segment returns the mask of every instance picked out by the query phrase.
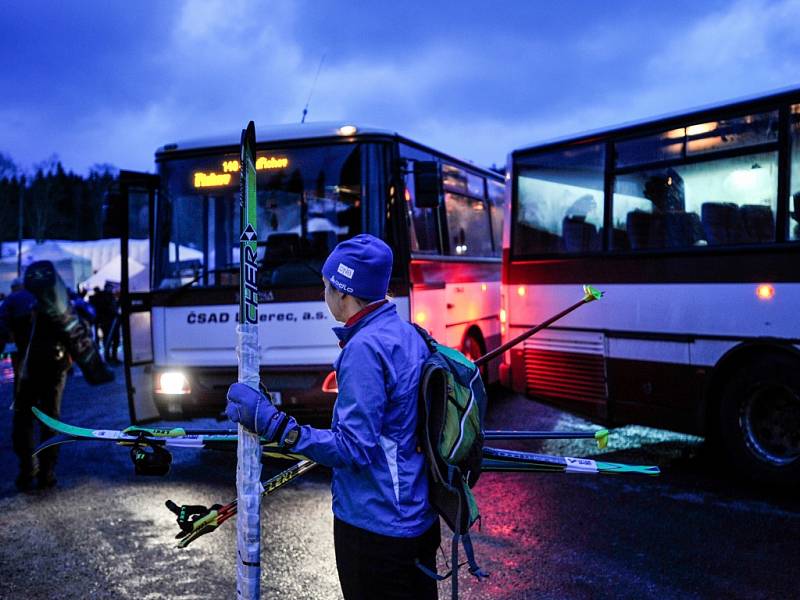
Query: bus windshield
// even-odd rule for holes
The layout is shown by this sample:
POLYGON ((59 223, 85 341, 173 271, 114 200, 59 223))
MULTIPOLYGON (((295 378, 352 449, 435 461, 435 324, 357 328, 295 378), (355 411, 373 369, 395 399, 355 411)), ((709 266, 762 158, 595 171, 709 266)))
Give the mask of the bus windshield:
MULTIPOLYGON (((336 243, 362 232, 362 203, 365 193, 362 177, 362 159, 366 156, 365 145, 350 143, 258 151, 256 156, 259 259, 258 285, 262 288, 320 285, 320 266, 336 243)), ((240 220, 239 201, 239 158, 237 154, 220 154, 160 161, 161 191, 156 223, 156 251, 154 281, 157 288, 171 288, 189 284, 201 286, 234 285, 238 280, 240 220)))

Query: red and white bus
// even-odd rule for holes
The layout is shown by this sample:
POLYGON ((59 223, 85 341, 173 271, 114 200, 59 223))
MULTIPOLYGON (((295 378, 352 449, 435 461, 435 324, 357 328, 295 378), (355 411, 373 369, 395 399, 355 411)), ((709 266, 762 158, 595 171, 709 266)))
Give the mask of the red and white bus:
POLYGON ((800 156, 800 90, 791 90, 516 149, 508 157, 510 212, 504 247, 503 302, 510 337, 577 300, 581 283, 592 283, 607 293, 604 299, 576 312, 506 356, 502 370, 506 381, 519 390, 611 425, 635 423, 713 437, 746 473, 771 480, 800 480, 800 156))
MULTIPOLYGON (((400 314, 422 325, 441 341, 475 357, 499 345, 501 236, 505 197, 503 176, 439 152, 390 131, 342 124, 307 124, 257 128, 257 143, 260 335, 262 378, 279 402, 293 412, 331 410, 336 384, 330 368, 339 351, 322 293, 320 267, 337 242, 363 232, 378 235, 394 249, 395 263, 390 290, 400 314)), ((236 376, 235 331, 238 284, 239 187, 238 136, 225 139, 169 144, 156 151, 157 175, 121 172, 119 191, 110 200, 111 213, 123 216, 122 241, 124 340, 131 417, 134 421, 217 413, 224 407, 224 392, 236 376)))

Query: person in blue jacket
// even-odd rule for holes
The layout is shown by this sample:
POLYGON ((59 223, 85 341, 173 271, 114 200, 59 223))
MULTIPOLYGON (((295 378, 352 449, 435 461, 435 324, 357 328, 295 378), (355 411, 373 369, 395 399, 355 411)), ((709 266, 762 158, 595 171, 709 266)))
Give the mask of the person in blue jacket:
POLYGON ((368 598, 425 600, 438 598, 436 582, 417 568, 417 561, 435 572, 440 533, 438 516, 429 503, 426 461, 417 444, 417 409, 419 378, 429 350, 416 329, 398 316, 395 305, 386 298, 393 260, 392 250, 375 236, 363 234, 338 244, 322 267, 325 301, 333 317, 345 326, 333 327, 342 350, 334 365, 339 390, 330 430, 303 425, 273 406, 267 396, 243 384, 233 384, 228 391, 227 416, 255 432, 333 469, 332 489, 334 521, 334 542, 338 575, 345 600, 359 600, 368 598))

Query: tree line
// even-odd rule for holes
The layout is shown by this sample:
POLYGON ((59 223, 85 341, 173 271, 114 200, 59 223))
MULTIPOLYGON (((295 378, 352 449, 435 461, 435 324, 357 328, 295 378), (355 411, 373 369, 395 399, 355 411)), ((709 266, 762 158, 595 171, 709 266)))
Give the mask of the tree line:
POLYGON ((19 209, 22 202, 23 238, 31 238, 41 242, 48 239, 92 240, 101 238, 103 233, 103 204, 105 196, 118 177, 118 170, 110 164, 101 164, 93 166, 86 177, 65 170, 59 159, 54 156, 35 166, 32 171, 27 172, 18 166, 10 156, 0 153, 0 243, 17 240, 19 235, 19 209))

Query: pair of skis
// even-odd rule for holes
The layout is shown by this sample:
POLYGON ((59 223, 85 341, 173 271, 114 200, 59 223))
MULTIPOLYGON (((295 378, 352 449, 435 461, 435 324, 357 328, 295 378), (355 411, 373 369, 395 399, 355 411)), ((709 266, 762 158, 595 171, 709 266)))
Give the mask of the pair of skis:
MULTIPOLYGON (((237 443, 236 430, 226 429, 156 428, 132 426, 122 430, 89 429, 64 423, 34 408, 35 416, 58 435, 47 440, 36 449, 36 453, 55 445, 89 441, 114 443, 143 451, 147 448, 164 452, 169 448, 208 449, 232 449, 237 443)), ((482 471, 489 472, 533 472, 599 474, 639 474, 653 476, 660 474, 658 467, 621 464, 574 457, 567 457, 484 446, 482 471)), ((218 504, 208 507, 197 505, 177 505, 169 499, 165 504, 176 516, 181 531, 177 536, 179 548, 184 548, 199 537, 213 531, 237 513, 238 501, 234 500, 224 505, 218 504)), ((262 483, 263 495, 269 495, 316 467, 317 463, 301 455, 285 451, 274 444, 269 444, 262 440, 262 452, 264 457, 296 460, 293 465, 262 483)), ((595 431, 580 432, 568 431, 520 431, 486 430, 485 441, 553 439, 594 439, 600 449, 607 447, 609 432, 605 428, 595 431)), ((148 472, 137 465, 137 473, 165 475, 166 470, 159 471, 157 467, 148 472)))
MULTIPOLYGON (((93 429, 71 425, 56 419, 33 407, 34 414, 41 422, 57 434, 45 441, 35 449, 35 454, 53 446, 82 441, 105 441, 127 446, 140 445, 161 446, 170 448, 219 449, 229 449, 238 442, 237 429, 211 429, 176 427, 172 428, 156 428, 133 426, 120 430, 93 429)), ((484 439, 488 441, 503 440, 571 439, 595 439, 600 449, 606 448, 609 432, 605 428, 591 432, 486 430, 484 439)), ((262 438, 262 452, 268 456, 290 458, 300 456, 285 452, 275 444, 268 444, 262 438)))

